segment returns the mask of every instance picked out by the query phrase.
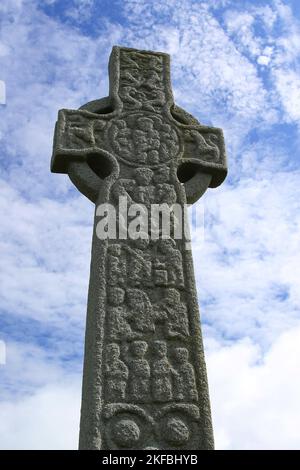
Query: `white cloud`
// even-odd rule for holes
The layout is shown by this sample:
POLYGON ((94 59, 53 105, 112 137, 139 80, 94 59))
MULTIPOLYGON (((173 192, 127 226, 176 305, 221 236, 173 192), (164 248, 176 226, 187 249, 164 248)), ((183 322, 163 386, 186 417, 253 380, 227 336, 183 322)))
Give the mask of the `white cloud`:
POLYGON ((8 55, 9 51, 8 47, 5 44, 1 43, 0 44, 0 57, 2 57, 8 55))
MULTIPOLYGON (((57 348, 50 349, 30 343, 29 337, 25 331, 21 341, 13 341, 9 339, 6 343, 6 363, 1 368, 0 434, 1 438, 0 445, 1 449, 62 449, 77 448, 81 392, 81 367, 68 367, 68 361, 61 360, 62 354, 68 355, 69 349, 67 334, 61 351, 57 348)), ((16 335, 22 334, 15 329, 16 335)))
POLYGON ((260 55, 257 60, 257 63, 261 65, 268 65, 270 61, 270 57, 269 57, 265 55, 260 55))
POLYGON ((90 248, 92 232, 93 210, 93 205, 82 197, 64 203, 42 198, 39 203, 29 202, 18 193, 3 182, 1 186, 0 203, 1 218, 6 222, 0 225, 1 241, 0 249, 2 262, 2 274, 1 303, 2 309, 42 321, 61 321, 61 312, 78 321, 84 317, 85 310, 89 270, 90 248))
POLYGON ((268 94, 269 101, 275 109, 279 105, 282 112, 280 121, 299 123, 299 78, 300 40, 300 26, 289 5, 279 0, 265 7, 259 7, 250 4, 244 11, 237 7, 225 11, 224 18, 226 30, 234 44, 241 53, 250 57, 260 65, 265 66, 264 72, 270 74, 269 79, 274 83, 274 91, 268 94))
POLYGON ((6 345, 4 341, 2 340, 0 340, 0 366, 3 365, 5 365, 6 361, 6 345))
POLYGON ((94 5, 94 0, 75 0, 74 5, 74 7, 66 11, 67 16, 68 16, 74 20, 81 22, 91 19, 92 13, 92 9, 94 5))
POLYGON ((0 104, 5 104, 6 102, 6 95, 5 82, 1 80, 0 81, 0 104))
POLYGON ((256 56, 260 53, 261 49, 261 39, 255 35, 253 28, 255 17, 251 13, 246 11, 240 12, 233 10, 229 10, 225 13, 224 18, 227 30, 230 35, 234 34, 237 40, 246 51, 252 56, 256 56))
POLYGON ((300 284, 297 267, 300 263, 299 249, 300 231, 299 202, 299 174, 280 173, 258 180, 244 179, 235 187, 225 187, 215 192, 211 191, 205 196, 205 244, 195 244, 193 248, 197 282, 204 320, 210 324, 209 333, 216 337, 232 338, 249 336, 262 344, 271 344, 281 332, 297 323, 300 317, 300 284))
POLYGON ((275 449, 300 449, 300 439, 298 429, 298 425, 300 418, 299 395, 300 391, 300 327, 298 322, 298 326, 283 333, 274 343, 265 355, 255 343, 248 338, 225 347, 216 344, 212 345, 207 357, 214 426, 215 430, 216 448, 221 449, 275 449))
MULTIPOLYGON (((28 341, 28 335, 22 335, 16 330, 16 336, 22 336, 21 341, 14 341, 10 338, 5 342, 6 350, 6 364, 2 367, 1 374, 1 399, 5 400, 10 398, 14 400, 23 398, 32 395, 36 390, 44 387, 50 384, 60 383, 62 381, 73 380, 73 378, 68 370, 68 365, 61 357, 63 352, 59 350, 59 345, 57 340, 57 348, 48 349, 43 346, 39 346, 28 341)), ((70 352, 66 340, 62 346, 65 347, 65 356, 70 352)), ((34 335, 34 330, 30 332, 34 335)), ((31 325, 32 329, 35 325, 31 325)))
POLYGON ((51 384, 42 388, 37 390, 33 395, 20 399, 0 402, 0 410, 1 418, 0 423, 1 449, 10 450, 44 450, 48 449, 53 450, 78 449, 79 422, 80 400, 80 388, 78 382, 70 383, 63 381, 59 383, 51 384))
POLYGON ((0 12, 4 14, 9 14, 12 12, 17 13, 15 12, 19 12, 24 4, 24 0, 3 0, 1 3, 0 8, 0 12))
POLYGON ((300 66, 298 71, 278 69, 274 72, 275 83, 277 90, 282 102, 288 121, 294 121, 300 123, 300 75, 299 77, 300 70, 300 66))
POLYGON ((277 8, 273 9, 273 5, 265 5, 267 6, 259 7, 255 6, 254 8, 256 15, 260 18, 263 23, 264 27, 268 30, 272 29, 278 17, 278 13, 275 9, 277 8))
POLYGON ((175 98, 179 104, 196 113, 202 119, 209 119, 217 125, 229 128, 234 128, 235 132, 241 139, 254 123, 260 119, 270 120, 272 109, 264 85, 252 63, 237 50, 236 46, 230 39, 218 21, 209 11, 205 2, 181 1, 180 5, 172 0, 161 4, 157 3, 153 4, 147 1, 138 2, 127 0, 123 5, 134 26, 127 36, 129 43, 138 47, 160 49, 172 53, 172 75, 174 84, 175 98))

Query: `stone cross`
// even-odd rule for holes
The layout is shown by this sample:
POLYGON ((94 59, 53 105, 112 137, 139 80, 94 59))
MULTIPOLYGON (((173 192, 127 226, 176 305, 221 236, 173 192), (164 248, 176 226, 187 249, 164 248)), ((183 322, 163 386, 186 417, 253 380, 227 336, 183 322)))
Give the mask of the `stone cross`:
MULTIPOLYGON (((76 187, 96 205, 87 314, 81 415, 79 449, 212 449, 214 445, 207 380, 191 251, 187 247, 187 238, 166 237, 133 239, 119 236, 103 238, 97 236, 98 208, 107 202, 117 210, 121 195, 128 203, 150 205, 165 203, 170 207, 176 203, 182 206, 195 202, 208 188, 220 185, 226 177, 226 161, 223 135, 220 129, 203 126, 189 114, 174 104, 170 80, 170 60, 168 54, 118 47, 113 47, 109 64, 110 90, 109 97, 88 103, 78 110, 60 109, 56 126, 51 171, 58 173, 67 173, 76 187)), ((118 229, 122 222, 117 218, 118 229)))

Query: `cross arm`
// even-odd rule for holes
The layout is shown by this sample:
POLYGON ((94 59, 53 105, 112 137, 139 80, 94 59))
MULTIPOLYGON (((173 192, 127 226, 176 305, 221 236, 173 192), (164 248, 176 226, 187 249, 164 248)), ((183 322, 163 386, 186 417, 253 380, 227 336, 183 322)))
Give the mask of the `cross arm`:
POLYGON ((53 151, 51 162, 51 171, 55 173, 67 173, 72 181, 79 190, 93 202, 96 202, 103 179, 113 171, 113 167, 116 167, 113 156, 108 151, 105 142, 105 131, 108 123, 109 117, 105 115, 101 115, 85 110, 75 110, 61 109, 58 114, 58 119, 55 128, 53 151))
POLYGON ((107 119, 100 117, 96 114, 85 110, 73 110, 63 109, 59 111, 55 129, 53 151, 51 162, 51 171, 57 173, 68 173, 68 167, 71 162, 84 162, 88 154, 98 148, 104 148, 104 130, 107 123, 107 119))
POLYGON ((221 129, 195 124, 184 125, 180 124, 183 145, 183 153, 178 168, 178 178, 184 185, 188 204, 192 204, 201 197, 208 187, 214 188, 220 185, 226 177, 227 173, 227 163, 223 133, 221 129))
POLYGON ((184 143, 184 153, 182 161, 182 164, 194 165, 199 171, 210 174, 212 177, 209 187, 214 188, 220 185, 225 180, 227 173, 227 163, 224 139, 222 129, 199 125, 201 126, 187 126, 183 129, 184 143))

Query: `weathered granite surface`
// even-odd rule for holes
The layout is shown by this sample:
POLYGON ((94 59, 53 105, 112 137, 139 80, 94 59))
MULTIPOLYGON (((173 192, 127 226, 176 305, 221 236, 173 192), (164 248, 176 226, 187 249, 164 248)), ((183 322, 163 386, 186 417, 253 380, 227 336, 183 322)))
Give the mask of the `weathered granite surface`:
MULTIPOLYGON (((97 214, 95 214, 86 331, 80 434, 80 449, 212 449, 214 445, 207 380, 191 252, 186 248, 186 239, 152 240, 111 239, 99 240, 96 234, 97 214)), ((130 202, 142 203, 147 207, 154 203, 181 204, 195 202, 208 188, 220 185, 226 177, 226 162, 223 137, 221 129, 203 126, 193 117, 174 104, 170 81, 170 63, 168 54, 114 47, 109 62, 110 97, 88 103, 78 110, 60 110, 56 126, 51 171, 68 174, 75 186, 97 206, 106 201, 118 207, 118 196, 125 195, 130 202)))

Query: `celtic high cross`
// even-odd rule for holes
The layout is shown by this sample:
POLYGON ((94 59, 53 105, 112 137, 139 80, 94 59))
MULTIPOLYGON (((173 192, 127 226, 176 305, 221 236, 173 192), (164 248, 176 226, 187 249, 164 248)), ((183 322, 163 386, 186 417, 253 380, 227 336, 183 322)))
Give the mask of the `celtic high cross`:
POLYGON ((115 238, 97 236, 97 225, 100 219, 98 209, 107 202, 117 209, 121 195, 130 204, 143 204, 148 208, 153 204, 165 203, 170 207, 176 203, 182 206, 195 202, 208 188, 221 185, 227 173, 223 135, 220 129, 203 126, 193 117, 174 104, 170 80, 170 62, 168 54, 117 47, 113 47, 109 63, 110 97, 88 103, 78 110, 60 110, 56 126, 51 171, 68 174, 75 186, 94 203, 96 208, 92 252, 87 314, 79 447, 85 449, 213 449, 213 437, 208 389, 191 252, 185 238, 159 236, 134 238, 118 237, 118 229, 115 238))

